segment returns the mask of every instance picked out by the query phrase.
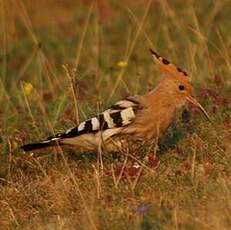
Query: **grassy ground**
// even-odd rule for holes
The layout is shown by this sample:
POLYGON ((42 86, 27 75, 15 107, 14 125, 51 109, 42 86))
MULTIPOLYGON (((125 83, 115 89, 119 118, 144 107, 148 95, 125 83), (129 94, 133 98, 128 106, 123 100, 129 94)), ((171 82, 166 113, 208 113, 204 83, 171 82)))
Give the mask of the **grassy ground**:
POLYGON ((140 1, 118 1, 114 0, 93 2, 89 1, 60 1, 2 0, 0 4, 0 29, 1 33, 0 40, 0 205, 0 229, 231 229, 231 145, 230 141, 231 129, 231 111, 230 107, 231 91, 231 58, 230 54, 231 42, 231 5, 229 0, 212 1, 208 0, 198 1, 140 1), (47 149, 31 154, 24 154, 18 149, 21 144, 40 139, 52 133, 71 127, 77 122, 101 111, 123 96, 143 93, 154 87, 160 74, 153 64, 148 50, 150 46, 154 47, 158 52, 190 73, 195 89, 195 93, 214 121, 215 127, 209 124, 199 112, 189 107, 190 117, 182 119, 180 114, 161 142, 156 156, 145 156, 136 160, 138 153, 130 153, 125 157, 106 155, 101 163, 98 154, 92 153, 84 155, 73 149, 47 149), (119 61, 128 62, 128 67, 123 66, 119 61))

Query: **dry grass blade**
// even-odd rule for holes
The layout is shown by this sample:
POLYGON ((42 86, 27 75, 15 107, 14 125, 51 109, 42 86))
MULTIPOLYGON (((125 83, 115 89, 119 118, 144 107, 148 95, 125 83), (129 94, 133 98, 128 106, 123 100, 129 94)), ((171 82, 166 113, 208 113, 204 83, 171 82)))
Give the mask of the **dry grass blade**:
MULTIPOLYGON (((149 10, 153 1, 154 0, 149 0, 146 7, 145 11, 140 24, 138 28, 137 27, 137 31, 133 40, 131 43, 130 49, 126 58, 125 61, 128 62, 131 55, 135 47, 138 37, 139 37, 143 27, 146 19, 149 12, 149 10)), ((114 86, 111 92, 110 97, 112 97, 117 89, 119 85, 126 70, 124 69, 122 69, 119 74, 116 81, 114 86)))
POLYGON ((78 102, 76 91, 77 92, 76 88, 76 84, 74 79, 73 72, 72 74, 66 65, 63 65, 63 67, 65 71, 66 75, 68 78, 71 86, 71 90, 74 102, 75 109, 75 113, 76 125, 80 123, 79 115, 79 111, 78 102))
POLYGON ((74 66, 75 71, 79 70, 78 69, 79 61, 80 61, 81 53, 83 45, 84 40, 87 32, 87 30, 89 26, 90 17, 91 17, 93 9, 94 9, 95 1, 92 1, 91 5, 90 5, 86 20, 83 30, 80 42, 76 51, 75 65, 74 66))

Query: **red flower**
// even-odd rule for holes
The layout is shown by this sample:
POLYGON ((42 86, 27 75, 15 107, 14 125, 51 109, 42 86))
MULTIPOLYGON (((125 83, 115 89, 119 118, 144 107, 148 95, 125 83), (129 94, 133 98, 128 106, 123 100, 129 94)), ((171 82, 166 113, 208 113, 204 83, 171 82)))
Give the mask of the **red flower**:
POLYGON ((50 91, 46 92, 43 94, 43 98, 45 101, 49 101, 53 99, 53 95, 52 92, 48 92, 50 91))
MULTIPOLYGON (((141 168, 140 168, 141 166, 136 162, 134 162, 130 165, 126 165, 125 167, 120 165, 120 166, 117 167, 114 172, 117 177, 121 175, 122 180, 123 179, 126 179, 128 177, 134 177, 138 176, 138 173, 139 175, 141 168)), ((110 176, 113 174, 110 172, 106 172, 106 175, 110 176)))
POLYGON ((224 127, 227 129, 231 129, 231 122, 226 122, 225 124, 224 122, 224 127))
POLYGON ((149 154, 148 159, 148 166, 152 168, 156 168, 159 164, 160 160, 159 162, 159 158, 158 160, 157 157, 155 155, 151 154, 149 154))
POLYGON ((188 105, 189 110, 192 114, 196 114, 200 113, 200 109, 196 106, 191 103, 189 103, 189 107, 188 105))
POLYGON ((201 97, 210 97, 211 95, 210 89, 201 89, 200 94, 201 97))
POLYGON ((214 90, 210 89, 201 89, 200 93, 200 97, 201 97, 210 98, 208 97, 217 98, 218 97, 218 93, 214 90))

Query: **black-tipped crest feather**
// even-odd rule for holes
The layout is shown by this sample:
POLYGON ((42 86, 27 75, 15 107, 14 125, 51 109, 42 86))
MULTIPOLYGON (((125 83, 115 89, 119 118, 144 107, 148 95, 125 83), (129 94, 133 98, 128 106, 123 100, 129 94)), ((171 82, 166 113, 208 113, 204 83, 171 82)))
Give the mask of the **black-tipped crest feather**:
POLYGON ((161 56, 154 51, 153 49, 149 48, 150 51, 152 55, 155 59, 159 65, 161 69, 165 72, 168 72, 174 75, 179 75, 188 77, 188 74, 180 68, 170 62, 166 59, 161 56))

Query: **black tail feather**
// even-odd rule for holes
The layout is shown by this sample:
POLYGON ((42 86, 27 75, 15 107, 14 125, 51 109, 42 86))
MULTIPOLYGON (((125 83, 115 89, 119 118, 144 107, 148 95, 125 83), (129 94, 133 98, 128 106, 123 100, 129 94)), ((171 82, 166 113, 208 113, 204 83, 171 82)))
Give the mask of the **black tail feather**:
POLYGON ((23 149, 25 151, 29 151, 43 148, 55 146, 57 145, 57 142, 55 141, 49 141, 51 142, 47 142, 33 143, 24 145, 19 148, 23 149))

